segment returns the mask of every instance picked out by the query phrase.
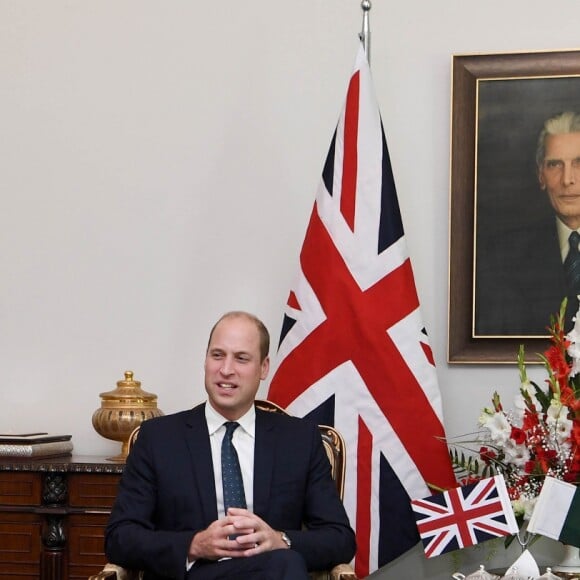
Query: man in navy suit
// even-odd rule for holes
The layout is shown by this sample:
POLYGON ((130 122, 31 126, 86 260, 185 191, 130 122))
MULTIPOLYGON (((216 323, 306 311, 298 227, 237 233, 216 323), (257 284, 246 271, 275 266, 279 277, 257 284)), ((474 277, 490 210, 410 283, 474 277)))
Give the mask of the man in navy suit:
POLYGON ((255 316, 242 312, 231 312, 221 317, 211 331, 204 365, 207 402, 190 410, 144 422, 126 465, 106 533, 106 553, 109 561, 128 568, 145 569, 145 579, 184 578, 191 580, 215 580, 223 578, 262 580, 299 580, 308 578, 308 570, 326 569, 352 559, 356 549, 354 535, 330 474, 330 466, 316 425, 306 420, 256 409, 254 402, 260 381, 266 378, 269 368, 269 337, 267 329, 255 316), (232 439, 241 467, 246 507, 224 509, 220 453, 226 422, 238 422, 232 439))

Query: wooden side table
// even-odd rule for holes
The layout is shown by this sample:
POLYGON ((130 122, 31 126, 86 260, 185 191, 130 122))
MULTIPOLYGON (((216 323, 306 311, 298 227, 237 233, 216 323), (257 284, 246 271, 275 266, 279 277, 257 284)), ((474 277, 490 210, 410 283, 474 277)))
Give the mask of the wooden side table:
POLYGON ((107 461, 104 457, 90 456, 68 457, 32 460, 22 459, 0 458, 0 578, 26 580, 63 580, 84 579, 98 572, 106 562, 104 554, 104 531, 117 491, 117 487, 124 465, 107 461))

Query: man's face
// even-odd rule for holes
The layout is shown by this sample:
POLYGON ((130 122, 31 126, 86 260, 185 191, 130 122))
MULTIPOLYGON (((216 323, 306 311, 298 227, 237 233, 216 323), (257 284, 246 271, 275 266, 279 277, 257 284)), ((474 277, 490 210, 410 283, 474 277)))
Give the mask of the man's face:
POLYGON ((538 173, 539 180, 541 188, 547 190, 550 202, 555 212, 566 225, 572 229, 580 228, 580 132, 553 135, 547 135, 545 142, 545 159, 538 173))
POLYGON ((205 360, 205 387, 211 406, 223 416, 232 421, 237 420, 249 410, 253 403, 261 380, 266 378, 269 368, 269 357, 260 362, 260 346, 259 331, 254 322, 243 316, 226 317, 216 326, 210 340, 205 360))

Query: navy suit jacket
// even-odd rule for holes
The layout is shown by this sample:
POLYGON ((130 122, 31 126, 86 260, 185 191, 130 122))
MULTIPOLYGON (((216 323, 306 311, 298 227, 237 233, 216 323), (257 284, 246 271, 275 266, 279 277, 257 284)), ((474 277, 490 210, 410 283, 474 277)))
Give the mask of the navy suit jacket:
MULTIPOLYGON (((146 578, 184 578, 188 550, 194 534, 204 529, 217 519, 217 505, 209 436, 203 403, 191 410, 149 420, 143 423, 138 438, 129 455, 106 532, 105 549, 109 561, 128 568, 147 570, 146 578)), ((292 541, 292 548, 303 556, 309 570, 326 569, 353 558, 355 550, 354 535, 330 474, 330 466, 316 425, 303 419, 256 409, 254 468, 254 512, 274 529, 285 531, 292 541)))

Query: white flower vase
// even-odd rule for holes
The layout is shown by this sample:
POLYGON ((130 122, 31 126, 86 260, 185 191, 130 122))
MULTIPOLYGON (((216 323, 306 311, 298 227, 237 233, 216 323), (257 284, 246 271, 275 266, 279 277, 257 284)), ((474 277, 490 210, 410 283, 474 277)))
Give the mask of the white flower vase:
POLYGON ((556 574, 560 572, 573 574, 580 573, 580 548, 572 545, 564 544, 564 556, 557 566, 553 566, 552 569, 556 574))

